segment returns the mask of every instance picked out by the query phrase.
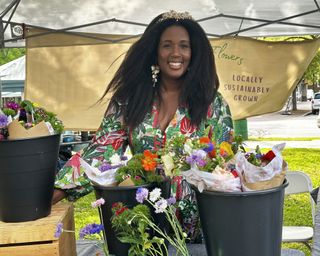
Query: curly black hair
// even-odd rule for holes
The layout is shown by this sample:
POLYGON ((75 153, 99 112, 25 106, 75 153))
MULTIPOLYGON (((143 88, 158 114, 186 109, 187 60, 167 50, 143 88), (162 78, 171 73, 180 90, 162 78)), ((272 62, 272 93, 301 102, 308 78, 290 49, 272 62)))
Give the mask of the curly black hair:
POLYGON ((126 54, 122 63, 107 87, 101 99, 101 100, 110 92, 114 93, 109 103, 108 110, 111 106, 116 107, 120 107, 124 117, 125 124, 132 129, 139 125, 144 119, 146 114, 151 111, 154 98, 159 92, 159 86, 153 87, 152 85, 151 66, 157 63, 158 47, 161 36, 165 29, 171 26, 181 26, 185 28, 189 34, 191 46, 191 60, 189 66, 188 72, 184 75, 180 101, 187 105, 192 124, 197 125, 206 118, 207 110, 209 106, 212 102, 217 92, 219 86, 219 82, 216 70, 213 51, 209 41, 203 29, 197 22, 192 19, 167 19, 159 21, 163 15, 161 14, 153 19, 146 29, 141 37, 130 48, 126 54))

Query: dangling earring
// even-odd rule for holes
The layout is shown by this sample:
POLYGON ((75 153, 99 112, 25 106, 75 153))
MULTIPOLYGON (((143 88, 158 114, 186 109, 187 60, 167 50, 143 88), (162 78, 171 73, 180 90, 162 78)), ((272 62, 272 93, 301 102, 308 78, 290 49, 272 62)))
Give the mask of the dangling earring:
POLYGON ((158 80, 158 75, 160 72, 159 66, 157 65, 152 65, 151 68, 152 78, 153 84, 153 88, 154 88, 158 80))

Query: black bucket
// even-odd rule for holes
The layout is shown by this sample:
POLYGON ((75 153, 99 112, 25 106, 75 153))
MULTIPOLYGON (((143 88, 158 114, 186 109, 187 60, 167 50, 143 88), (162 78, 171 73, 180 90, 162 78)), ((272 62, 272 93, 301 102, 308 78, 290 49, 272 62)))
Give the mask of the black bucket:
POLYGON ((196 192, 196 196, 205 243, 208 256, 233 256, 237 255, 254 256, 281 256, 282 228, 283 214, 284 188, 289 184, 286 182, 281 186, 273 189, 245 192, 219 192, 203 191, 201 194, 194 186, 193 188, 196 192))
MULTIPOLYGON (((136 199, 136 193, 139 187, 143 187, 148 189, 150 191, 156 187, 159 187, 162 191, 162 197, 167 198, 170 194, 170 180, 163 182, 160 186, 153 184, 144 185, 143 186, 105 187, 94 185, 94 189, 95 195, 97 199, 102 198, 105 200, 105 204, 101 206, 102 212, 103 222, 105 230, 107 243, 108 243, 109 253, 116 256, 127 256, 130 244, 121 242, 117 239, 116 234, 113 229, 111 222, 112 212, 111 210, 113 203, 120 202, 124 203, 129 209, 139 204, 136 199)), ((152 214, 154 218, 155 223, 161 228, 165 230, 169 229, 169 225, 165 218, 164 214, 152 214)), ((154 212, 153 208, 150 212, 154 212)))
POLYGON ((53 193, 56 169, 58 158, 60 139, 60 134, 25 139, 9 140, 0 141, 0 220, 4 222, 19 222, 35 220, 49 215, 51 211, 51 202, 53 193))

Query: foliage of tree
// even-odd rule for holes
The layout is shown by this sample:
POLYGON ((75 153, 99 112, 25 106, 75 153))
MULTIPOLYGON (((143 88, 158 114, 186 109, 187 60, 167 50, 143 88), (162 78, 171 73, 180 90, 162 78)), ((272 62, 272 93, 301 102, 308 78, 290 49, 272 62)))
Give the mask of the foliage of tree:
POLYGON ((4 48, 0 49, 0 65, 2 65, 18 58, 24 55, 25 55, 25 48, 4 48))

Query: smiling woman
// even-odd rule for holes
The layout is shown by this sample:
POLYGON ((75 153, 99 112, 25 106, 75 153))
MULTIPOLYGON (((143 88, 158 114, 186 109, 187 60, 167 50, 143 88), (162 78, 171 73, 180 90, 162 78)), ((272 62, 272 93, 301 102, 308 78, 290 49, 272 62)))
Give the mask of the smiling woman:
MULTIPOLYGON (((232 134, 232 120, 228 107, 218 92, 219 83, 212 49, 209 41, 204 31, 196 21, 187 13, 180 13, 172 11, 159 15, 153 19, 139 40, 134 43, 128 51, 122 63, 102 96, 101 101, 111 91, 113 94, 100 127, 91 143, 84 151, 81 157, 90 163, 94 160, 108 161, 116 154, 122 156, 128 145, 134 155, 149 150, 153 153, 163 148, 168 140, 175 136, 183 135, 189 137, 208 137, 220 143, 226 140, 231 140, 232 134)), ((59 172, 56 184, 55 202, 67 196, 69 200, 75 200, 93 190, 90 183, 83 175, 81 168, 66 166, 59 172)), ((192 242, 199 236, 199 224, 196 212, 195 202, 191 195, 186 195, 184 184, 180 175, 172 178, 172 192, 178 201, 184 200, 185 207, 182 216, 182 223, 192 242)))

